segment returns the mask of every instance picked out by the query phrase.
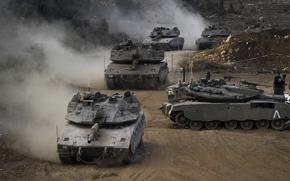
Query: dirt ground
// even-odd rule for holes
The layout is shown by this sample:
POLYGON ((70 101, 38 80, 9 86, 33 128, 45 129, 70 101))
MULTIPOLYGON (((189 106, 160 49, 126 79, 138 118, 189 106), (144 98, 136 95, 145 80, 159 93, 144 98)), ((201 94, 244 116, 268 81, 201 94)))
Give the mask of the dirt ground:
MULTIPOLYGON (((27 157, 9 149, 3 142, 8 137, 4 135, 0 136, 0 181, 13 180, 59 180, 63 181, 78 180, 151 180, 196 180, 200 181, 215 180, 282 180, 289 180, 290 176, 290 132, 286 131, 280 132, 271 130, 257 131, 259 130, 245 131, 238 130, 234 131, 221 130, 211 131, 201 131, 195 132, 188 129, 181 129, 173 125, 162 116, 158 108, 162 102, 166 101, 166 95, 165 91, 136 91, 136 93, 142 103, 143 109, 145 110, 148 123, 145 132, 145 149, 144 158, 139 162, 128 166, 116 165, 111 166, 93 165, 63 165, 59 163, 52 163, 27 157)), ((240 79, 248 79, 263 84, 269 93, 271 92, 271 83, 273 76, 272 74, 235 74, 231 76, 239 77, 236 81, 240 79)), ((213 74, 214 77, 223 77, 223 74, 213 74)), ((196 78, 201 75, 195 75, 196 78)))

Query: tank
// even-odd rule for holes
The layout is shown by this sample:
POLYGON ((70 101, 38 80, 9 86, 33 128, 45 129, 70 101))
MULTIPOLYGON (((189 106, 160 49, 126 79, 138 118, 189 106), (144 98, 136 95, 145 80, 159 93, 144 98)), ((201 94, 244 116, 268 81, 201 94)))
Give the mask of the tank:
POLYGON ((159 45, 166 51, 182 50, 183 48, 184 42, 184 38, 180 37, 180 30, 176 27, 172 28, 172 29, 164 27, 155 27, 148 38, 143 41, 143 44, 148 45, 153 44, 157 44, 159 45))
POLYGON ((269 24, 268 24, 261 22, 256 22, 258 23, 248 26, 245 30, 245 32, 250 33, 257 33, 270 30, 273 30, 273 27, 269 24))
POLYGON ((131 40, 123 42, 116 46, 111 50, 111 56, 110 58, 112 62, 107 67, 105 71, 105 78, 107 85, 108 89, 158 89, 164 87, 166 84, 169 71, 167 64, 164 60, 164 50, 157 44, 150 45, 138 44, 134 44, 131 40))
POLYGON ((200 38, 195 42, 198 49, 199 50, 211 49, 213 48, 219 43, 224 40, 229 36, 231 32, 226 26, 218 25, 209 25, 202 33, 201 38, 200 38))
POLYGON ((67 164, 71 164, 79 162, 90 164, 106 158, 115 159, 120 161, 123 163, 132 163, 136 159, 136 155, 138 151, 142 150, 143 138, 145 123, 145 117, 138 100, 132 92, 127 91, 123 96, 116 94, 109 96, 102 94, 98 92, 94 93, 87 93, 84 95, 77 93, 71 100, 68 105, 66 117, 67 122, 60 136, 58 137, 57 146, 59 157, 62 163, 67 164))
POLYGON ((163 114, 170 118, 171 121, 176 124, 191 128, 192 130, 209 129, 211 130, 223 127, 230 130, 238 128, 249 130, 255 128, 263 129, 270 128, 277 130, 282 130, 289 126, 290 110, 289 95, 266 95, 263 90, 256 88, 256 85, 248 82, 242 82, 238 85, 233 85, 227 84, 223 79, 215 80, 209 80, 203 79, 197 82, 178 84, 168 88, 168 103, 164 103, 161 108, 163 114))
POLYGON ((267 22, 265 17, 261 16, 262 17, 257 18, 255 23, 254 21, 254 23, 249 25, 244 31, 248 33, 257 33, 270 30, 273 30, 273 28, 271 24, 267 22))

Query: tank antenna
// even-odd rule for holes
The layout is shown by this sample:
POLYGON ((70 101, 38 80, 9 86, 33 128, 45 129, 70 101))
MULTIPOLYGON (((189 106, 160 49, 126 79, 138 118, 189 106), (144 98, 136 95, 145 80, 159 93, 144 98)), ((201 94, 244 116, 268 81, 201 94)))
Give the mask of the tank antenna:
POLYGON ((56 136, 58 142, 59 139, 58 126, 56 124, 56 136))
POLYGON ((182 67, 183 80, 183 82, 187 81, 185 79, 185 67, 182 67))
POLYGON ((91 92, 90 81, 88 78, 87 86, 88 90, 86 91, 91 92))
POLYGON ((106 69, 106 56, 104 54, 104 72, 106 69))

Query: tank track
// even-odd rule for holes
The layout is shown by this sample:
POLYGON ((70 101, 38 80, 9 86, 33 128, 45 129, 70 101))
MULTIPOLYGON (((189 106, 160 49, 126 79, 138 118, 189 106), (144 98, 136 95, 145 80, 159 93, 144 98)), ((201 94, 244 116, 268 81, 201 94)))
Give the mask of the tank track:
POLYGON ((121 162, 126 165, 129 164, 131 164, 136 162, 140 159, 138 159, 139 154, 140 156, 144 150, 144 146, 143 139, 141 139, 139 144, 138 146, 133 153, 132 153, 130 148, 120 154, 121 162))
MULTIPOLYGON (((138 146, 134 151, 132 154, 131 149, 125 149, 120 152, 117 153, 118 160, 120 160, 122 164, 130 164, 134 163, 139 160, 138 157, 144 149, 143 139, 142 138, 138 146)), ((82 159, 80 160, 77 159, 77 152, 72 150, 59 150, 58 152, 61 163, 66 164, 74 164, 78 162, 83 162, 86 164, 94 164, 96 161, 89 162, 82 159)))
POLYGON ((76 158, 76 154, 71 150, 59 150, 58 153, 59 153, 59 157, 60 161, 64 164, 73 164, 77 162, 76 158))
POLYGON ((190 120, 184 117, 182 112, 174 112, 170 114, 170 120, 175 123, 179 125, 187 127, 195 131, 202 130, 202 129, 209 130, 214 130, 218 129, 223 128, 230 130, 240 129, 244 130, 261 129, 270 129, 281 131, 286 129, 290 124, 290 120, 285 119, 265 120, 255 120, 257 121, 252 120, 236 121, 237 120, 223 121, 219 120, 211 121, 206 121, 198 120, 200 121, 190 120))

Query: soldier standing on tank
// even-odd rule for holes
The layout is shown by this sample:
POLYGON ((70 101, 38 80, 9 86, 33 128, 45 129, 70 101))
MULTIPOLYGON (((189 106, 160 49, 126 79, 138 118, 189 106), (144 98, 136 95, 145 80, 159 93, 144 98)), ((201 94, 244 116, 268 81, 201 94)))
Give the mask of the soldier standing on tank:
POLYGON ((278 73, 274 78, 273 87, 275 96, 276 95, 283 95, 284 93, 285 85, 284 87, 285 81, 283 81, 283 76, 282 78, 280 72, 278 72, 278 73))
POLYGON ((207 80, 210 80, 211 78, 211 73, 209 72, 207 72, 206 77, 207 80))
POLYGON ((141 56, 137 47, 136 51, 132 56, 132 61, 131 70, 135 70, 140 60, 141 56))

